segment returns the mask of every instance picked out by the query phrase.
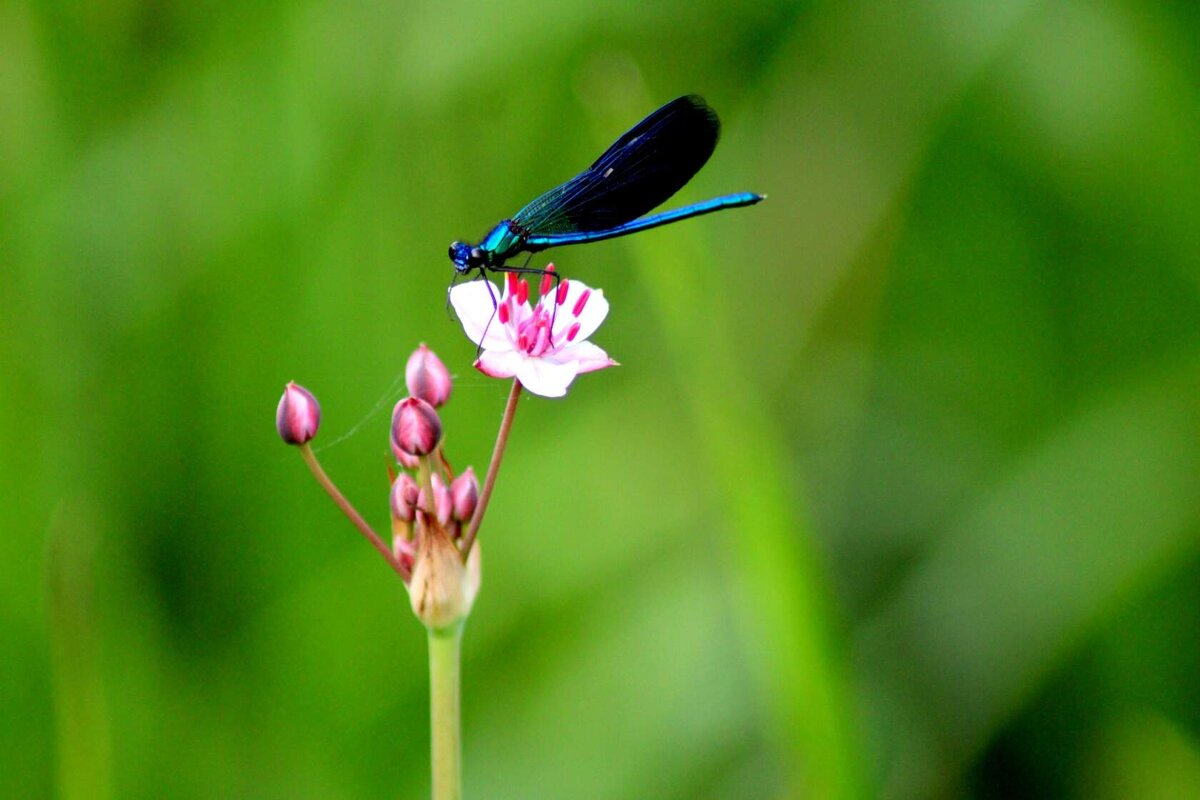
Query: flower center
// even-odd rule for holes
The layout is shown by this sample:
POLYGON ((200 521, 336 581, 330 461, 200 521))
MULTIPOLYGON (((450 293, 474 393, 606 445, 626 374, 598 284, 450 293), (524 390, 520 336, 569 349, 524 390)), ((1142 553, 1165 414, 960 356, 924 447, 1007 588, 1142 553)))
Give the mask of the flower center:
POLYGON ((530 289, 528 282, 511 272, 506 275, 505 292, 498 309, 499 321, 511 331, 517 350, 530 357, 539 357, 557 352, 578 337, 581 329, 579 318, 587 305, 592 291, 585 288, 568 308, 567 304, 570 282, 564 278, 554 283, 554 266, 550 264, 540 282, 538 302, 532 307, 532 313, 523 319, 522 305, 526 308, 530 289))
POLYGON ((517 347, 528 356, 535 357, 543 355, 548 351, 553 350, 551 332, 551 319, 544 306, 540 303, 533 308, 533 314, 519 325, 517 335, 517 347))

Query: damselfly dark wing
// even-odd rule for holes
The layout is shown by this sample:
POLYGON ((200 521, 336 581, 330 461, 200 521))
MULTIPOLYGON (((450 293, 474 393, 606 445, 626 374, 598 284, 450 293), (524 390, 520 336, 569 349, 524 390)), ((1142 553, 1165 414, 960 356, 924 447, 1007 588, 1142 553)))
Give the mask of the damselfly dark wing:
POLYGON ((659 108, 619 138, 586 170, 571 180, 545 193, 525 206, 512 220, 534 236, 609 229, 638 218, 663 203, 688 182, 707 161, 715 149, 720 127, 716 113, 698 95, 679 97, 659 108))

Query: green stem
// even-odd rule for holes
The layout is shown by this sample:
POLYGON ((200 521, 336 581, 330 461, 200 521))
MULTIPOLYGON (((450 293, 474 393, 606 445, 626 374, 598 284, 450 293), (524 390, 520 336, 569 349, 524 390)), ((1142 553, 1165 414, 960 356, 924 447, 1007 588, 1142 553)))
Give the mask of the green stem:
POLYGON ((463 626, 461 622, 448 629, 428 631, 430 681, 431 729, 432 800, 460 800, 462 796, 461 781, 461 725, 460 682, 461 647, 463 626))

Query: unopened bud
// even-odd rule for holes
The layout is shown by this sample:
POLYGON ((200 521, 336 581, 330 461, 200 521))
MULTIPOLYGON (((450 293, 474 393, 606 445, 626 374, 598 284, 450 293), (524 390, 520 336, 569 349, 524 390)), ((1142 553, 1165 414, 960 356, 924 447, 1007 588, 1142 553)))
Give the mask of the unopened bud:
POLYGON ((293 382, 288 382, 277 407, 277 430, 284 442, 291 445, 302 445, 312 440, 318 431, 320 419, 320 407, 315 397, 305 388, 293 382))
POLYGON ((391 427, 391 442, 394 449, 412 456, 424 456, 434 451, 442 436, 441 422, 435 409, 428 402, 416 397, 408 397, 398 403, 394 408, 391 427))
POLYGON ((411 395, 424 400, 436 408, 444 404, 451 394, 452 382, 449 371, 435 353, 422 342, 408 360, 405 373, 407 388, 411 395))
POLYGON ((434 498, 434 512, 439 522, 443 525, 447 525, 450 521, 452 508, 451 491, 446 485, 438 474, 431 474, 431 482, 434 498))
POLYGON ((426 523, 422 525, 409 588, 411 606, 415 614, 428 629, 436 631, 447 629, 461 622, 469 613, 479 589, 481 572, 478 544, 474 547, 465 566, 457 548, 441 524, 431 518, 423 517, 426 523))
POLYGON ((413 470, 417 470, 420 465, 420 459, 399 449, 394 440, 391 443, 392 454, 400 466, 406 469, 413 470))
POLYGON ((393 556, 396 560, 407 572, 410 576, 414 565, 416 551, 414 545, 407 537, 402 534, 394 534, 393 539, 393 556))
POLYGON ((420 492, 419 488, 415 480, 407 473, 402 473, 393 481, 390 497, 390 504, 392 515, 395 519, 410 523, 414 520, 420 492))
POLYGON ((478 504, 479 492, 479 483, 471 467, 469 467, 451 483, 450 492, 453 508, 452 516, 456 520, 467 523, 472 517, 478 504))

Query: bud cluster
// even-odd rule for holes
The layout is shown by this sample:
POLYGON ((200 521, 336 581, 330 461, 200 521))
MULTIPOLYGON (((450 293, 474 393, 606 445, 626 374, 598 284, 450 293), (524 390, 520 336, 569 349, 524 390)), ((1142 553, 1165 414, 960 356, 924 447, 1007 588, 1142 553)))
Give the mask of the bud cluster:
POLYGON ((405 370, 406 384, 410 394, 394 407, 390 429, 390 444, 398 466, 390 494, 394 556, 411 571, 409 590, 414 612, 429 628, 441 628, 457 623, 468 614, 479 584, 478 547, 467 558, 461 549, 463 533, 478 505, 479 483, 471 467, 456 476, 443 450, 443 427, 437 409, 444 405, 451 395, 452 379, 443 362, 423 343, 410 357, 405 370))
POLYGON ((390 447, 398 465, 393 474, 389 500, 392 524, 392 540, 390 549, 350 505, 322 471, 308 443, 317 435, 321 411, 314 394, 294 383, 288 383, 277 409, 277 431, 286 444, 299 445, 316 477, 370 542, 387 558, 408 585, 413 610, 426 626, 437 631, 460 623, 469 612, 480 583, 479 547, 466 544, 464 535, 479 503, 480 484, 470 466, 456 476, 443 450, 443 427, 437 409, 447 402, 453 383, 448 369, 424 343, 409 358, 404 375, 410 395, 395 405, 390 426, 390 447))
POLYGON ((450 397, 451 379, 445 365, 423 343, 409 359, 406 370, 406 383, 411 394, 397 403, 393 411, 390 433, 391 448, 399 467, 391 493, 391 507, 395 532, 406 539, 412 539, 412 525, 419 521, 419 511, 429 515, 457 541, 474 512, 479 498, 479 483, 471 467, 456 477, 442 449, 443 429, 437 410, 450 397))

